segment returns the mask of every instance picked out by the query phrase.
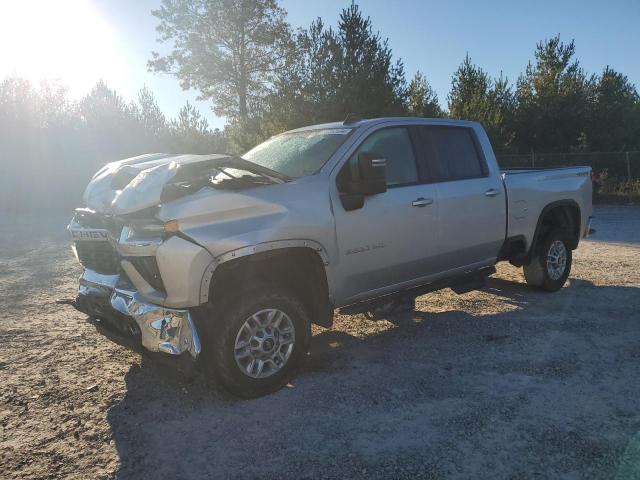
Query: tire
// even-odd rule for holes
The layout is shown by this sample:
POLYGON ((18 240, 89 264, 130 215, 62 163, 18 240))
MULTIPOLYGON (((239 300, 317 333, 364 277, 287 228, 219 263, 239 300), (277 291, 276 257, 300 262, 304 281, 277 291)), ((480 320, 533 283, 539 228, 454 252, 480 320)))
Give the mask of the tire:
POLYGON ((534 288, 552 292, 560 290, 566 282, 571 270, 572 260, 572 251, 569 245, 567 233, 560 229, 553 229, 546 235, 536 248, 536 250, 529 264, 522 267, 527 284, 534 288))
POLYGON ((277 391, 288 383, 295 375, 303 364, 308 354, 311 337, 311 323, 303 305, 294 294, 283 288, 264 287, 252 289, 225 301, 217 308, 212 309, 217 317, 206 322, 214 328, 207 329, 205 364, 207 373, 216 377, 226 390, 240 398, 255 398, 277 391), (235 347, 247 344, 242 348, 235 347), (242 358, 236 359, 236 354, 242 358))

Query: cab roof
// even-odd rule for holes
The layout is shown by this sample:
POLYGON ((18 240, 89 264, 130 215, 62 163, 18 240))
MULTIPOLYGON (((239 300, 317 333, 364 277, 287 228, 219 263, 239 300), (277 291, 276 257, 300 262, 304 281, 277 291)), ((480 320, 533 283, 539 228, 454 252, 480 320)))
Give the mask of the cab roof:
POLYGON ((366 127, 383 123, 402 121, 408 124, 415 123, 426 123, 434 125, 452 125, 465 126, 469 127, 477 124, 477 122, 464 120, 435 118, 411 117, 379 117, 379 118, 347 120, 340 122, 332 122, 307 126, 291 130, 285 133, 292 133, 313 130, 336 129, 353 128, 366 127))

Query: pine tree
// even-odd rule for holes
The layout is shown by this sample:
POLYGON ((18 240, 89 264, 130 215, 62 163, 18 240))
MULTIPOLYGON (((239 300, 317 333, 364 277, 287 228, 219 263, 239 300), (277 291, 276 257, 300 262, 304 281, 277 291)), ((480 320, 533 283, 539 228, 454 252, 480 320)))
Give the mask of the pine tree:
POLYGON ((194 105, 187 101, 185 105, 180 109, 177 119, 172 120, 169 125, 171 140, 169 148, 170 153, 196 153, 200 154, 213 153, 221 153, 224 149, 224 141, 220 132, 211 132, 207 121, 195 107, 194 105))
POLYGON ((407 90, 402 60, 395 60, 387 39, 382 39, 379 33, 374 33, 371 19, 364 16, 355 3, 341 12, 337 30, 326 28, 321 18, 314 21, 308 29, 300 31, 275 84, 276 88, 268 98, 268 111, 265 119, 268 126, 275 129, 283 129, 314 123, 341 120, 351 113, 366 117, 404 115, 407 90))
POLYGON ((422 73, 419 70, 409 84, 407 95, 407 106, 408 114, 413 116, 437 118, 444 115, 438 101, 437 95, 428 82, 422 73))
POLYGON ((594 102, 593 107, 589 115, 588 132, 585 136, 589 149, 596 151, 619 151, 623 149, 630 150, 640 149, 640 98, 634 85, 630 83, 627 77, 607 66, 597 81, 595 88, 594 102))
POLYGON ((167 126, 166 118, 158 105, 154 95, 145 85, 140 91, 138 95, 138 117, 144 131, 153 137, 158 138, 162 136, 167 126))
POLYGON ((495 149, 499 151, 509 150, 514 136, 512 129, 512 120, 514 108, 514 99, 513 94, 506 78, 501 75, 498 79, 494 80, 481 68, 473 64, 468 54, 453 75, 451 92, 448 97, 449 115, 453 118, 478 121, 483 125, 495 149))
POLYGON ((275 0, 163 0, 161 7, 151 13, 159 19, 158 29, 160 42, 172 42, 173 47, 171 53, 162 56, 155 52, 148 64, 150 70, 177 75, 183 89, 193 88, 199 91, 201 98, 212 100, 215 113, 233 120, 243 120, 260 113, 255 103, 264 96, 273 79, 274 73, 280 65, 290 38, 290 29, 285 20, 286 13, 275 0))
POLYGON ((563 43, 558 35, 550 39, 537 43, 534 64, 529 63, 524 74, 518 79, 516 92, 517 112, 515 129, 517 142, 521 150, 528 151, 532 148, 536 150, 564 152, 573 149, 580 148, 588 126, 587 121, 595 90, 595 77, 586 74, 575 57, 575 45, 573 41, 567 44, 563 43))

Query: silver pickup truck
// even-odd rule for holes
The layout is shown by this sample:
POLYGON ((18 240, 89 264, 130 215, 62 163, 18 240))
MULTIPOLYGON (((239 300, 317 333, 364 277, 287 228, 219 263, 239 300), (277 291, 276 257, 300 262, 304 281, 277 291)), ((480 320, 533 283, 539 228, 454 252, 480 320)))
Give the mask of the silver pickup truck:
POLYGON ((552 292, 561 289, 571 271, 572 251, 589 231, 592 192, 588 167, 501 172, 484 129, 475 122, 410 118, 385 118, 311 126, 277 135, 243 155, 145 155, 108 164, 95 175, 85 191, 85 207, 77 210, 68 228, 78 260, 84 267, 75 304, 102 333, 188 372, 197 364, 237 396, 254 397, 277 390, 291 379, 308 354, 312 323, 330 328, 335 310, 381 318, 410 307, 417 296, 445 287, 461 293, 480 288, 499 260, 522 266, 528 285, 552 292))

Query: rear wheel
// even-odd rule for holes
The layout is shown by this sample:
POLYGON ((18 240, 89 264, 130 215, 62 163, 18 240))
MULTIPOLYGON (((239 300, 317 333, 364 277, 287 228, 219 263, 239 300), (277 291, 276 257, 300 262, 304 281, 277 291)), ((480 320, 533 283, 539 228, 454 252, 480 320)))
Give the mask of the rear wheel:
POLYGON ((252 290, 227 301, 218 311, 213 330, 208 336, 208 350, 207 361, 210 372, 216 376, 225 388, 235 395, 245 398, 257 397, 276 391, 288 383, 295 375, 301 366, 308 353, 311 335, 310 322, 304 308, 295 295, 284 289, 265 288, 252 290))
POLYGON ((560 229, 553 229, 545 236, 543 240, 538 246, 529 264, 523 267, 524 275, 528 285, 533 287, 552 292, 559 290, 565 283, 570 273, 572 262, 572 251, 569 245, 566 232, 560 229))

